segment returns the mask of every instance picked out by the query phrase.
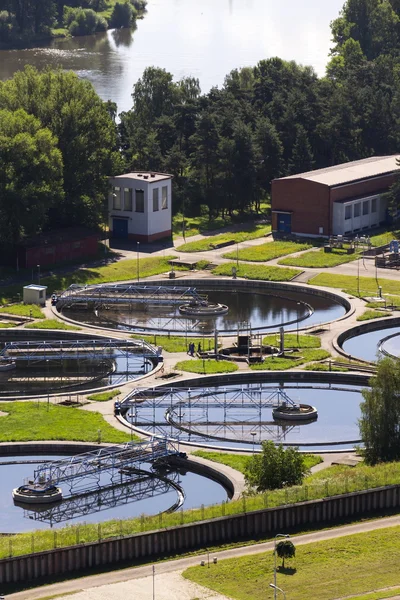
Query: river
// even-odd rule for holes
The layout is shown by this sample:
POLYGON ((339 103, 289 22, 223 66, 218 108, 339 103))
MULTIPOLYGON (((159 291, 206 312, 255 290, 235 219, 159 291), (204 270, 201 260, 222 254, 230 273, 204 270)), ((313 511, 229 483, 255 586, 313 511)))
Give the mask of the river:
POLYGON ((313 66, 319 75, 323 75, 331 46, 330 21, 338 16, 344 0, 332 0, 325 2, 318 0, 280 0, 178 0, 149 0, 147 12, 143 20, 138 21, 136 31, 120 30, 66 40, 55 40, 38 48, 0 51, 0 79, 8 78, 29 63, 41 69, 46 65, 74 70, 81 77, 91 81, 100 97, 117 103, 119 112, 130 109, 132 88, 147 66, 160 66, 172 73, 176 80, 186 75, 199 78, 202 91, 207 92, 213 86, 221 86, 226 75, 234 68, 254 65, 260 60, 275 56, 313 66))

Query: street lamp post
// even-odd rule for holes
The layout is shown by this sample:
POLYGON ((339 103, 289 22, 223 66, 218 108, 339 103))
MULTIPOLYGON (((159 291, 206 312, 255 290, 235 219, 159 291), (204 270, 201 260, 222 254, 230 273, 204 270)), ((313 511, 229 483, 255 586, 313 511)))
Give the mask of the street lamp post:
POLYGON ((140 243, 138 240, 137 245, 137 281, 139 282, 140 277, 138 276, 140 275, 139 270, 139 255, 140 243))
POLYGON ((276 549, 277 543, 277 539, 280 538, 288 538, 291 536, 288 534, 277 534, 274 539, 274 584, 270 584, 270 586, 274 588, 274 600, 276 600, 277 596, 276 592, 278 588, 277 587, 277 568, 276 563, 277 547, 276 549))
POLYGON ((253 448, 253 452, 252 450, 253 456, 255 452, 255 437, 257 434, 257 432, 253 431, 250 432, 250 433, 252 437, 253 448))
POLYGON ((40 270, 40 264, 37 265, 38 271, 38 283, 40 286, 40 275, 41 277, 40 270))
POLYGON ((284 591, 282 589, 271 583, 270 582, 269 586, 274 589, 274 594, 276 598, 276 592, 277 590, 281 592, 283 595, 285 600, 286 600, 286 595, 284 591))
POLYGON ((239 244, 237 241, 237 254, 236 258, 237 268, 238 270, 239 264, 239 244))
POLYGON ((299 302, 297 302, 297 345, 299 345, 299 306, 302 304, 299 302))

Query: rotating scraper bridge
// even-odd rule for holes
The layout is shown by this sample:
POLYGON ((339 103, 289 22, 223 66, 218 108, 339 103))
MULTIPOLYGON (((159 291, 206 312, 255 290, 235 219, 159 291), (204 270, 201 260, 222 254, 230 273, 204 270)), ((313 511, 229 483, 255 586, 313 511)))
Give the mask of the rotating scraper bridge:
POLYGON ((162 469, 167 469, 170 459, 182 456, 176 445, 166 440, 152 440, 142 443, 130 442, 85 453, 55 461, 45 462, 36 468, 32 479, 28 480, 13 493, 15 502, 25 507, 26 516, 32 519, 53 524, 134 501, 143 500, 175 490, 177 498, 167 512, 174 511, 184 503, 184 491, 177 482, 175 473, 164 476, 162 469), (69 484, 69 493, 63 496, 63 501, 54 505, 44 502, 39 511, 34 511, 30 505, 32 499, 56 488, 62 484, 69 484), (105 472, 111 477, 108 485, 101 484, 101 477, 105 472))
POLYGON ((203 303, 207 301, 207 296, 199 294, 195 288, 182 286, 157 286, 133 284, 120 284, 112 285, 108 284, 100 285, 90 285, 84 286, 73 284, 57 298, 57 309, 83 307, 92 307, 96 310, 110 307, 111 306, 128 306, 136 304, 147 305, 159 305, 163 306, 180 305, 187 303, 203 303))

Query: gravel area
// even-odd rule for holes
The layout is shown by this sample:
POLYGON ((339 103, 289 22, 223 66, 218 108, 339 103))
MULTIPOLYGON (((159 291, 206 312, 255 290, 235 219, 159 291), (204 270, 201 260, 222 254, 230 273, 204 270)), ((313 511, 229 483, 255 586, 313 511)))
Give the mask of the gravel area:
MULTIPOLYGON (((153 600, 153 577, 144 577, 146 578, 133 579, 128 581, 95 587, 65 596, 57 596, 57 600, 127 600, 127 598, 133 598, 143 600, 153 600)), ((154 600, 229 600, 229 598, 221 595, 213 591, 193 583, 185 579, 181 576, 182 570, 169 573, 165 573, 155 577, 154 600)))

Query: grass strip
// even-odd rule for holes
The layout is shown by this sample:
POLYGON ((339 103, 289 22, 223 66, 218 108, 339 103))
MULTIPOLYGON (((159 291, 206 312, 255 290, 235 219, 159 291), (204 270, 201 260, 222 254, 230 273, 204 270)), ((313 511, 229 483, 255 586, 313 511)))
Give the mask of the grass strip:
POLYGON ((300 349, 299 353, 288 354, 283 357, 274 357, 274 356, 266 358, 262 363, 251 364, 250 367, 253 370, 286 370, 313 361, 318 361, 326 359, 330 357, 330 353, 323 349, 310 348, 300 349))
POLYGON ((238 366, 234 363, 230 361, 207 359, 204 360, 200 359, 196 359, 192 360, 188 360, 177 362, 174 368, 178 370, 201 374, 207 374, 226 373, 233 372, 238 370, 238 366))
MULTIPOLYGON (((378 284, 375 278, 369 277, 359 277, 359 287, 358 284, 358 279, 356 276, 325 273, 321 273, 307 281, 311 285, 330 287, 342 289, 347 293, 358 297, 358 288, 360 292, 360 296, 378 296, 378 284)), ((399 281, 387 279, 380 279, 379 284, 382 288, 383 293, 395 295, 399 293, 400 283, 399 281)))
POLYGON ((236 251, 229 252, 223 255, 224 258, 231 259, 236 259, 248 261, 260 262, 267 261, 296 252, 308 249, 312 247, 311 244, 303 243, 276 241, 278 242, 274 242, 266 243, 256 246, 240 249, 238 252, 236 251))
MULTIPOLYGON (((399 579, 398 568, 400 553, 398 542, 400 526, 297 546, 295 559, 285 562, 286 570, 279 566, 277 577, 277 584, 291 600, 333 600, 390 586, 398 586, 399 579)), ((209 569, 198 567, 191 567, 184 572, 184 577, 236 600, 262 600, 273 597, 274 591, 269 587, 274 567, 274 557, 272 551, 266 553, 220 561, 209 569)))
MULTIPOLYGON (((54 273, 50 276, 41 278, 41 284, 47 286, 47 293, 50 294, 64 290, 74 283, 84 285, 131 280, 135 280, 137 275, 137 267, 138 263, 136 259, 127 259, 116 262, 112 262, 103 266, 88 268, 79 268, 67 273, 54 273)), ((176 259, 176 256, 167 256, 163 257, 152 257, 139 259, 139 278, 143 278, 164 273, 170 270, 169 260, 176 259)), ((13 285, 2 287, 0 291, 0 302, 4 303, 18 294, 25 283, 20 283, 13 285)), ((184 271, 184 266, 178 268, 184 271)))
POLYGON ((189 343, 194 343, 197 350, 200 343, 201 349, 210 350, 214 348, 214 338, 208 337, 202 337, 170 336, 153 334, 145 336, 135 335, 130 336, 134 339, 141 339, 155 346, 160 346, 167 352, 175 353, 176 352, 187 352, 189 343))
MULTIPOLYGON (((301 335, 291 334, 285 333, 284 338, 285 343, 285 347, 292 348, 320 348, 321 344, 320 338, 314 335, 301 335)), ((270 334, 263 338, 263 345, 279 346, 280 338, 280 334, 270 334)))
POLYGON ((114 428, 106 422, 100 413, 81 410, 75 407, 69 407, 41 402, 25 402, 21 403, 9 402, 0 402, 0 410, 8 415, 0 418, 0 442, 6 442, 48 440, 98 442, 122 443, 130 440, 130 435, 114 428))
POLYGON ((35 322, 25 325, 25 328, 32 329, 44 329, 65 330, 80 330, 80 327, 71 325, 56 319, 46 319, 39 321, 35 322))
POLYGON ((296 257, 290 257, 280 260, 278 264, 283 265, 295 266, 305 268, 327 268, 337 266, 355 260, 360 257, 358 253, 351 254, 347 254, 347 251, 343 249, 332 249, 332 253, 325 253, 323 248, 321 250, 308 252, 296 257))
POLYGON ((88 400, 102 402, 110 400, 117 396, 121 394, 121 391, 118 389, 114 390, 110 390, 105 392, 94 394, 88 396, 88 400))
MULTIPOLYGON (((315 363, 310 363, 304 366, 304 370, 313 371, 322 371, 343 372, 347 372, 351 369, 350 368, 344 367, 340 367, 323 363, 313 362, 315 363)), ((355 369, 353 366, 353 370, 355 369)))
POLYGON ((0 306, 0 312, 24 317, 30 317, 38 319, 45 319, 45 315, 40 308, 40 307, 34 304, 15 304, 7 306, 0 306))
POLYGON ((216 245, 231 241, 238 243, 264 236, 271 231, 271 225, 266 225, 256 224, 243 230, 232 232, 228 232, 213 236, 208 236, 203 239, 184 244, 176 248, 177 251, 184 252, 199 252, 213 249, 216 245))
POLYGON ((380 318, 388 317, 392 316, 392 313, 384 311, 372 310, 365 310, 363 314, 358 316, 356 320, 359 321, 365 321, 380 318))
MULTIPOLYGON (((300 502, 317 499, 360 490, 375 488, 390 484, 398 484, 400 477, 400 462, 380 465, 376 467, 348 468, 349 476, 337 476, 324 471, 311 475, 302 486, 295 486, 260 494, 245 497, 239 500, 175 513, 150 516, 143 515, 139 518, 122 520, 115 519, 101 524, 84 524, 71 525, 57 530, 57 548, 76 544, 160 529, 164 527, 173 527, 215 518, 300 502)), ((0 558, 32 553, 32 540, 34 537, 34 553, 55 548, 54 533, 51 529, 0 537, 0 558)), ((0 423, 8 418, 2 416, 0 423)), ((4 406, 0 405, 0 410, 4 410, 4 406)))
POLYGON ((213 269, 212 273, 217 276, 232 276, 232 267, 236 269, 237 276, 248 279, 272 281, 289 281, 302 272, 300 270, 271 266, 241 263, 238 267, 236 263, 232 262, 222 264, 213 269))
MULTIPOLYGON (((247 462, 251 456, 249 455, 229 453, 215 452, 210 452, 199 450, 192 453, 194 455, 208 460, 226 465, 244 474, 246 469, 247 462)), ((310 469, 314 466, 322 462, 322 458, 320 456, 309 454, 304 454, 303 457, 307 469, 310 469)))

